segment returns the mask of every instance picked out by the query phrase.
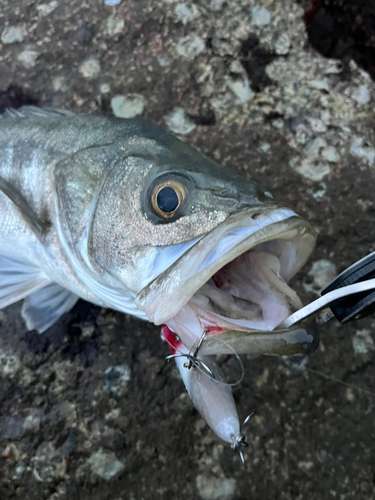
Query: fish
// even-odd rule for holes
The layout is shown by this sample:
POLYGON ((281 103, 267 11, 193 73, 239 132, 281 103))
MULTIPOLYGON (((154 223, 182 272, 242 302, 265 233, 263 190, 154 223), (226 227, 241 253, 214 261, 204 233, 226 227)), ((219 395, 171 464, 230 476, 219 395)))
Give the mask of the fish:
MULTIPOLYGON (((287 283, 300 270, 314 249, 316 236, 309 222, 299 216, 287 204, 278 202, 268 190, 220 165, 157 125, 141 120, 98 116, 28 106, 17 109, 8 109, 0 119, 0 309, 23 299, 22 314, 27 330, 46 331, 81 298, 103 307, 117 310, 160 325, 167 325, 190 350, 206 332, 208 338, 221 335, 234 339, 230 348, 249 353, 256 332, 273 332, 279 323, 303 305, 300 298, 287 283)), ((290 353, 287 331, 273 343, 266 334, 266 350, 290 353)), ((312 337, 296 339, 297 344, 310 346, 314 343, 312 337)), ((256 336, 259 349, 263 336, 256 336)))

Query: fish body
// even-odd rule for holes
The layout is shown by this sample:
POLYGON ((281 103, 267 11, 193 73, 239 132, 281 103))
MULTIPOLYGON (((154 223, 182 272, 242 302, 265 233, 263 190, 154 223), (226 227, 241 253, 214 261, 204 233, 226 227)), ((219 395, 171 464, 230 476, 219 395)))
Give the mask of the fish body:
POLYGON ((271 330, 302 303, 286 283, 304 263, 314 247, 315 237, 310 225, 287 207, 278 203, 267 190, 219 165, 157 126, 146 122, 75 114, 69 112, 26 107, 7 111, 0 121, 0 309, 24 298, 23 313, 27 327, 42 332, 73 306, 79 297, 99 305, 132 314, 160 325, 165 323, 180 336, 189 348, 207 331, 216 334, 233 331, 271 330))

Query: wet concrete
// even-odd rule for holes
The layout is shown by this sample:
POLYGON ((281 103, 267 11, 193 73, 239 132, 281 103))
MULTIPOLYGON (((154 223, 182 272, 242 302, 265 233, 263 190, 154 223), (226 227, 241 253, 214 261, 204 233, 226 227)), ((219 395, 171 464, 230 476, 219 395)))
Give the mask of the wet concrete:
MULTIPOLYGON (((69 314, 42 336, 25 330, 18 303, 0 312, 0 498, 30 500, 88 499, 92 500, 165 499, 334 499, 368 499, 374 497, 374 317, 344 326, 332 322, 321 329, 321 346, 308 360, 307 369, 298 371, 278 358, 244 359, 245 379, 233 392, 242 417, 255 408, 257 414, 248 425, 247 470, 243 469, 237 457, 208 429, 188 399, 173 363, 166 363, 167 347, 160 342, 158 328, 117 312, 98 308, 80 301, 69 314)), ((137 113, 166 127, 176 127, 184 140, 233 170, 262 184, 308 219, 318 231, 318 244, 312 258, 295 279, 295 287, 305 302, 314 299, 324 280, 321 261, 328 274, 342 269, 374 249, 374 174, 375 144, 373 104, 375 86, 369 75, 348 57, 345 61, 321 57, 309 44, 302 6, 289 0, 178 3, 171 0, 124 0, 113 6, 99 2, 14 0, 2 2, 0 13, 0 108, 30 103, 98 114, 137 113)), ((330 57, 342 57, 337 51, 326 53, 330 57)))

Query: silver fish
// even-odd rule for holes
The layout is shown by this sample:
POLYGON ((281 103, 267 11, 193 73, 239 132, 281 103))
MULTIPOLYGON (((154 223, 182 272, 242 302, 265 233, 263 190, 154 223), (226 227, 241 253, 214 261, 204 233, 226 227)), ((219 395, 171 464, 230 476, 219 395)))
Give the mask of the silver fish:
MULTIPOLYGON (((270 193, 258 184, 242 178, 211 160, 157 126, 141 121, 99 117, 54 110, 25 107, 18 110, 8 110, 0 120, 0 309, 24 298, 22 312, 27 328, 44 332, 80 298, 159 324, 167 324, 190 349, 207 331, 207 336, 242 332, 245 337, 251 339, 249 332, 271 331, 292 312, 303 305, 297 295, 287 284, 308 258, 314 247, 315 236, 310 224, 296 215, 291 208, 277 202, 270 193)), ((242 341, 239 345, 242 352, 251 352, 250 344, 242 341)))

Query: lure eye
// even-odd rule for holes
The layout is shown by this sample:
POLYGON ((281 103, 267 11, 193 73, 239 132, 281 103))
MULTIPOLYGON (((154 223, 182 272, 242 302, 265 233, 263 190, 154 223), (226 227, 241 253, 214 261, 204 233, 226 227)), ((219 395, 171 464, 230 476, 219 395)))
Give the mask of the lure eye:
POLYGON ((151 200, 151 204, 155 214, 164 219, 168 219, 173 217, 178 209, 181 205, 186 196, 186 191, 184 186, 179 182, 174 180, 170 180, 156 185, 152 191, 151 200))

